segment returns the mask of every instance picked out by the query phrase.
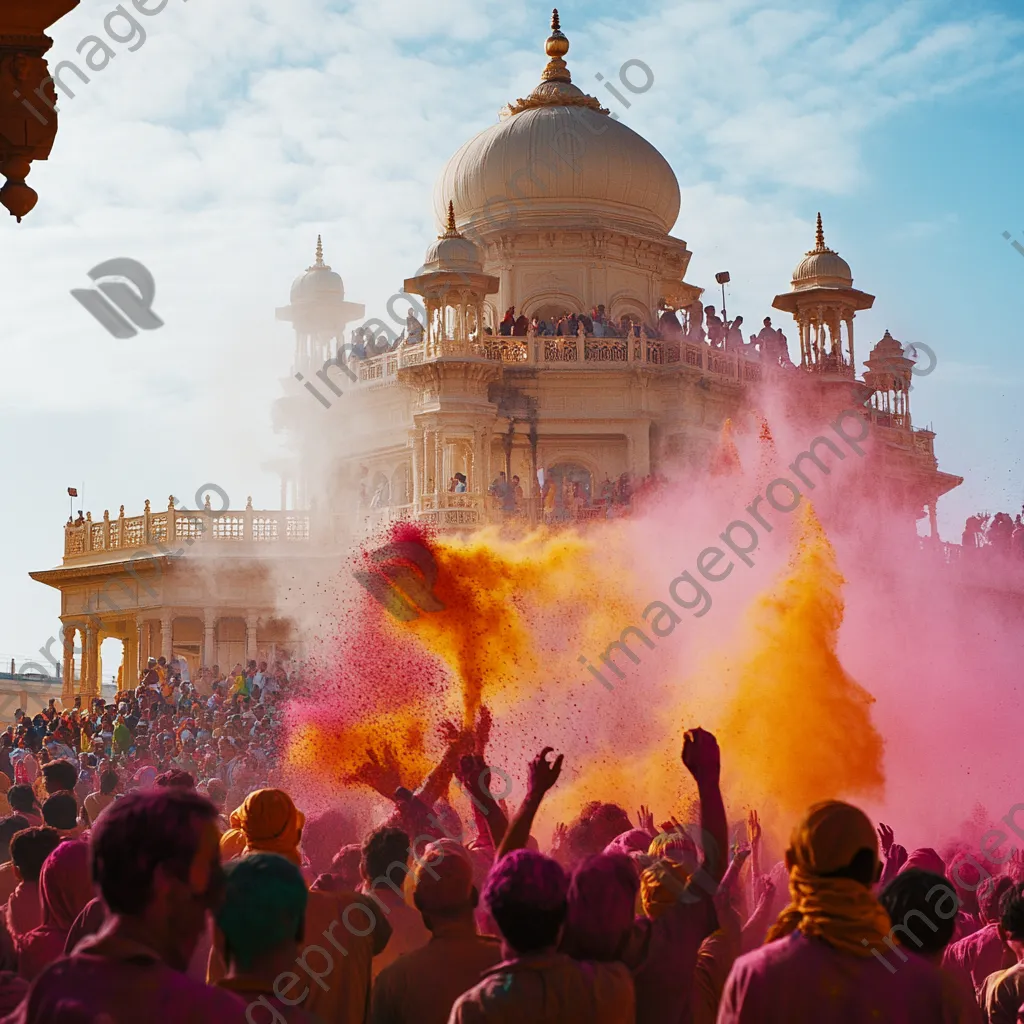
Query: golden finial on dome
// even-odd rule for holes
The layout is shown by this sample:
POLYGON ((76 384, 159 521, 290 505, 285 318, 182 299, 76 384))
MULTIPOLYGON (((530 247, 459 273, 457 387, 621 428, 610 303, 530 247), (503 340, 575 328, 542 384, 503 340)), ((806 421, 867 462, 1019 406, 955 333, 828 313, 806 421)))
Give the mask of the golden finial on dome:
POLYGON ((825 245, 821 212, 817 212, 816 233, 816 240, 815 251, 825 251, 825 245))
POLYGON ((444 233, 438 236, 439 239, 448 238, 459 238, 463 237, 458 231, 455 219, 454 204, 452 200, 449 200, 446 229, 444 233))
POLYGON ((318 234, 316 251, 315 266, 320 267, 324 266, 322 241, 321 236, 318 234))
POLYGON ((571 76, 563 58, 569 49, 569 42, 565 35, 561 32, 558 12, 555 8, 552 13, 551 24, 552 33, 545 42, 545 52, 551 59, 542 74, 542 81, 571 82, 571 76))

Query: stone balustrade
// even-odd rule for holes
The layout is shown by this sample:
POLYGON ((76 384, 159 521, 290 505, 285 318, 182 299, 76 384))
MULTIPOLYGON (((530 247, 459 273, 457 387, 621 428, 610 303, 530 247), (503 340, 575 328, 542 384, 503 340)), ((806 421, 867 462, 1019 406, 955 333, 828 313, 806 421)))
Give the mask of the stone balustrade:
POLYGON ((464 344, 446 340, 428 350, 427 343, 403 346, 394 351, 351 363, 360 383, 371 384, 395 383, 399 369, 444 356, 458 356, 487 359, 499 362, 554 369, 582 365, 606 368, 610 366, 691 367, 708 376, 743 383, 760 382, 766 367, 759 360, 713 348, 706 343, 670 342, 654 337, 532 336, 487 336, 481 341, 464 344))
POLYGON ((126 518, 122 504, 118 517, 112 519, 106 510, 101 521, 93 521, 91 513, 86 514, 84 521, 65 525, 64 562, 93 559, 100 553, 115 553, 122 550, 155 548, 167 555, 182 555, 194 544, 263 544, 306 542, 310 540, 311 518, 309 512, 253 510, 250 498, 244 510, 177 510, 172 496, 165 511, 152 512, 147 498, 144 514, 126 518))

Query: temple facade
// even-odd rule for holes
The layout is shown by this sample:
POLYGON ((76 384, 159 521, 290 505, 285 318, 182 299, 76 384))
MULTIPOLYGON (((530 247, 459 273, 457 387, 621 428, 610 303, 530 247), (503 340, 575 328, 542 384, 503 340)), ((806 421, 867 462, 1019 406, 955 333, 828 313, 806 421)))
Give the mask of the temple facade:
POLYGON ((851 268, 826 242, 820 215, 813 243, 772 305, 791 319, 792 353, 780 328, 764 327, 755 344, 702 308, 702 289, 684 280, 691 254, 685 241, 671 235, 681 207, 676 175, 658 151, 572 83, 556 11, 539 85, 455 153, 438 179, 433 205, 440 232, 399 294, 409 311, 401 336, 378 320, 350 329, 366 311, 346 298, 342 279, 325 261, 322 246, 276 315, 295 330, 295 357, 272 415, 286 452, 268 466, 281 475, 281 510, 184 510, 172 497, 166 508, 67 523, 62 565, 31 575, 62 592, 65 697, 99 692, 99 645, 105 636, 123 640, 125 678, 133 680, 149 655, 180 656, 191 668, 302 656, 302 631, 279 611, 278 593, 289 578, 336 567, 339 552, 395 521, 420 520, 444 530, 467 531, 497 520, 514 530, 539 522, 574 523, 629 513, 631 495, 649 479, 707 463, 728 421, 756 415, 763 387, 788 385, 812 418, 862 402, 881 442, 873 454, 877 483, 910 526, 927 515, 935 537, 935 503, 962 479, 938 470, 933 433, 913 427, 909 402, 912 359, 889 334, 858 358, 853 321, 875 298, 854 288, 851 268))
POLYGON ((659 152, 573 84, 565 59, 569 46, 556 14, 545 46, 548 62, 534 91, 503 108, 498 121, 461 147, 439 175, 433 211, 442 229, 415 275, 405 279, 402 294, 416 309, 400 339, 376 330, 378 344, 345 344, 340 328, 347 316, 339 290, 310 289, 331 327, 303 350, 332 351, 319 367, 307 361, 294 369, 305 390, 278 401, 275 416, 295 452, 281 478, 332 481, 331 505, 337 512, 357 512, 362 531, 408 517, 459 530, 509 516, 493 492, 515 476, 523 493, 515 511, 526 521, 601 518, 615 511, 613 496, 675 469, 707 461, 726 423, 757 410, 761 385, 783 378, 813 415, 865 401, 886 450, 875 458, 891 501, 912 521, 927 515, 934 534, 936 500, 962 480, 938 470, 931 433, 912 427, 908 401, 912 362, 889 334, 870 351, 868 374, 858 380, 853 323, 857 312, 872 307, 874 296, 854 288, 851 268, 826 242, 819 214, 814 244, 797 263, 788 289, 772 305, 794 320, 794 364, 783 335, 771 328, 776 343, 723 345, 703 316, 702 289, 684 280, 691 254, 686 242, 669 234, 680 212, 680 192, 675 174, 659 152), (326 460, 321 442, 325 429, 333 442, 326 460), (544 333, 561 318, 560 333, 544 333))

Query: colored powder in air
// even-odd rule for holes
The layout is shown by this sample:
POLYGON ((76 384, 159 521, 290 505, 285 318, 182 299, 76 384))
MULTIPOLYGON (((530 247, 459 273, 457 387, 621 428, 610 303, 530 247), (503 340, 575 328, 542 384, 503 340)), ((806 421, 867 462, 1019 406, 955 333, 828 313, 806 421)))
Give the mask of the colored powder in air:
POLYGON ((799 508, 794 549, 782 578, 755 602, 742 632, 749 638, 745 653, 721 663, 715 675, 729 696, 716 729, 723 751, 729 752, 723 766, 723 785, 733 808, 743 805, 779 811, 771 816, 791 821, 813 803, 828 798, 880 797, 884 788, 883 759, 884 743, 869 713, 875 698, 845 672, 835 651, 844 608, 841 592, 844 580, 837 568, 834 550, 809 502, 799 508))
POLYGON ((558 615, 563 638, 574 634, 586 636, 629 613, 629 602, 607 591, 616 556, 606 548, 598 558, 598 533, 585 538, 572 531, 554 533, 541 529, 518 541, 502 540, 495 531, 484 531, 467 540, 431 544, 439 571, 433 592, 445 607, 407 622, 404 627, 454 670, 462 689, 464 722, 471 724, 483 702, 505 708, 543 683, 550 663, 545 655, 552 652, 543 636, 544 616, 558 615), (600 611, 595 612, 594 599, 600 597, 600 611))

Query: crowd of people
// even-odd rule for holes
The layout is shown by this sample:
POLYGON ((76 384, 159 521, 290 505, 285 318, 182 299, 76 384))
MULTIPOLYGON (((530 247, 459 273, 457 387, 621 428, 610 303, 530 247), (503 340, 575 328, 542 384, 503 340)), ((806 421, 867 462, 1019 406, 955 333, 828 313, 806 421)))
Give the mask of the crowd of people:
MULTIPOLYGON (((592 494, 588 477, 573 480, 568 474, 557 475, 548 469, 539 490, 539 506, 537 514, 539 520, 551 524, 587 518, 615 518, 629 514, 639 500, 645 500, 660 489, 667 481, 657 474, 651 474, 637 483, 629 472, 624 472, 613 480, 606 475, 596 492, 592 494)), ((493 513, 507 519, 526 516, 529 511, 528 500, 519 476, 514 474, 509 482, 503 470, 492 481, 487 491, 493 513)), ((465 490, 466 483, 461 474, 457 474, 448 490, 465 490)))
POLYGON ((905 850, 891 830, 846 802, 830 801, 809 808, 774 865, 757 812, 730 821, 720 790, 721 756, 715 736, 698 728, 686 732, 680 760, 697 791, 689 825, 641 806, 634 819, 616 803, 589 802, 540 849, 533 825, 546 794, 558 783, 564 760, 546 747, 530 762, 521 801, 489 747, 491 717, 484 708, 471 728, 442 725, 443 755, 415 792, 405 787, 394 749, 370 750, 348 783, 377 793, 385 809, 374 827, 359 835, 342 807, 307 820, 282 783, 277 744, 281 728, 278 703, 294 684, 254 662, 223 678, 216 667, 192 685, 165 662, 151 660, 137 686, 105 701, 19 718, 0 739, 0 984, 0 1020, 13 1024, 184 1022, 317 1024, 731 1024, 1024 1022, 1024 852, 1003 839, 978 851, 905 850), (472 821, 463 819, 449 798, 461 789, 472 821))
POLYGON ((984 549, 993 554, 1017 560, 1024 559, 1024 508, 1021 513, 1012 518, 1008 513, 1000 512, 994 515, 980 514, 969 517, 966 522, 962 537, 962 545, 965 552, 977 552, 984 549))
MULTIPOLYGON (((506 310, 495 331, 489 326, 483 326, 482 337, 505 336, 524 337, 577 337, 640 338, 673 342, 687 341, 785 367, 792 367, 785 333, 773 326, 769 317, 764 318, 761 330, 744 340, 742 315, 729 320, 724 308, 720 316, 713 305, 704 306, 699 301, 679 310, 664 306, 654 326, 635 316, 623 314, 616 321, 609 317, 603 304, 595 305, 589 313, 567 310, 557 316, 528 316, 513 305, 506 310)), ((424 340, 424 327, 410 310, 405 328, 397 337, 391 332, 363 327, 354 328, 347 351, 349 359, 361 360, 394 351, 406 345, 416 345, 424 340)), ((472 330, 471 341, 479 340, 481 335, 472 330)))

